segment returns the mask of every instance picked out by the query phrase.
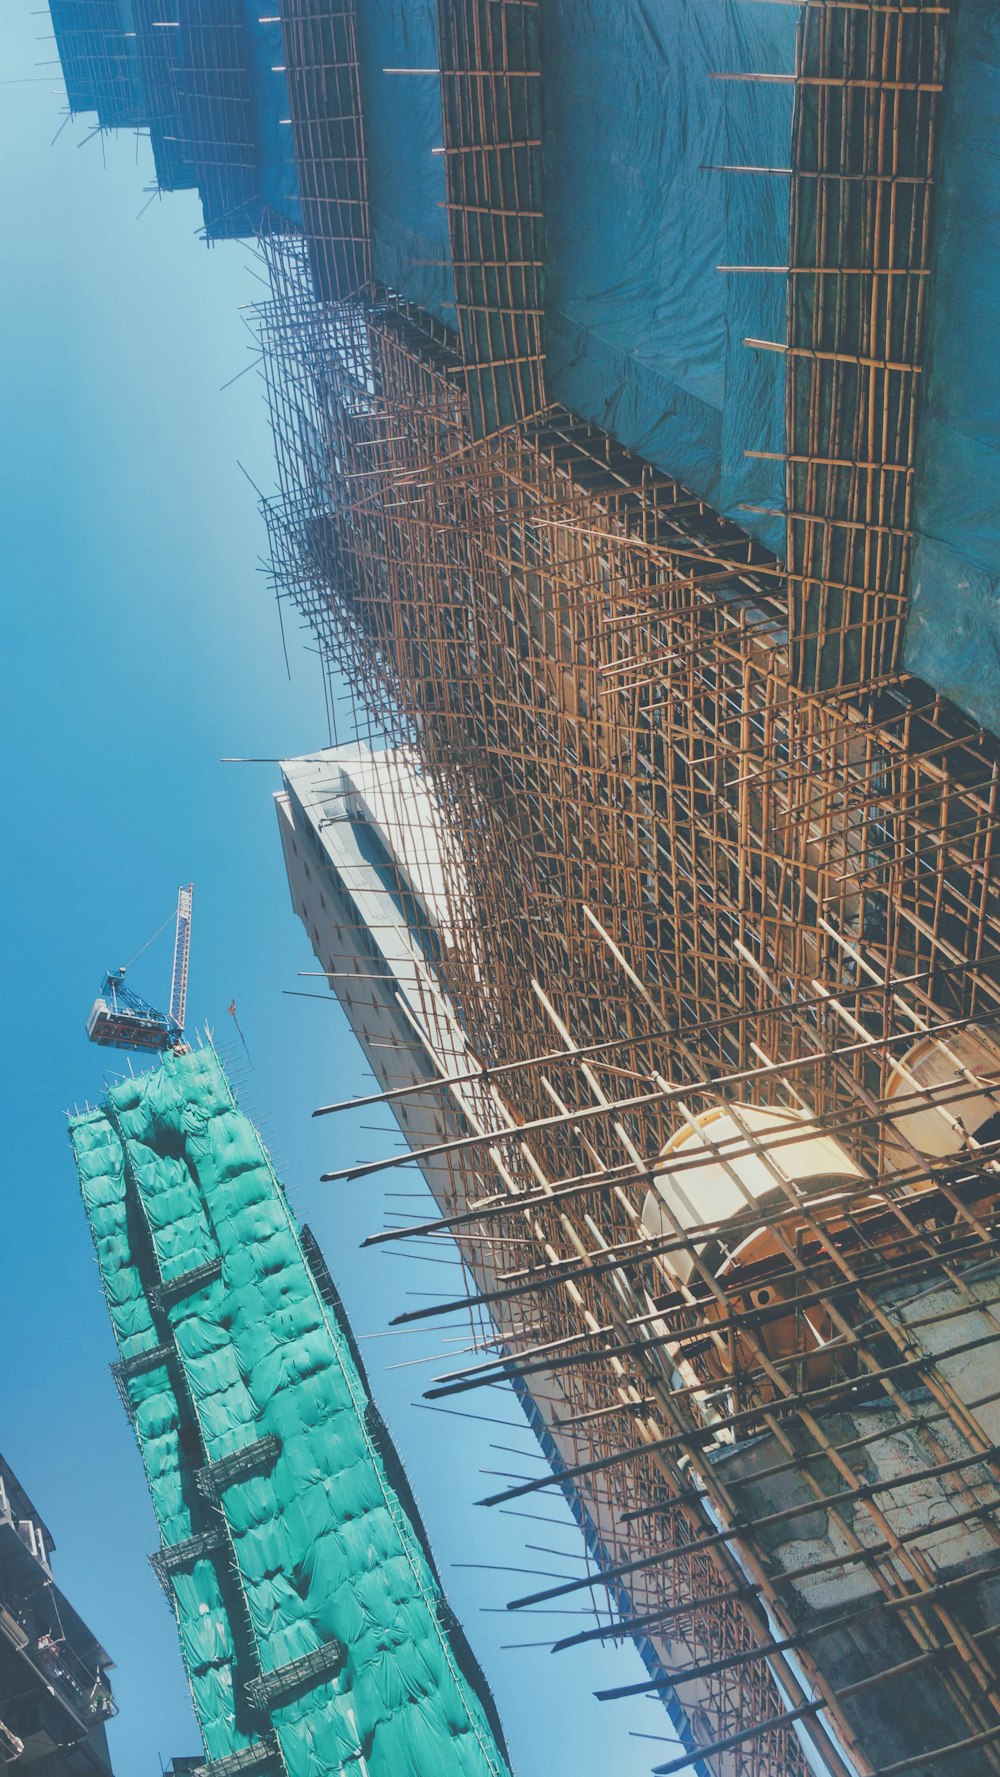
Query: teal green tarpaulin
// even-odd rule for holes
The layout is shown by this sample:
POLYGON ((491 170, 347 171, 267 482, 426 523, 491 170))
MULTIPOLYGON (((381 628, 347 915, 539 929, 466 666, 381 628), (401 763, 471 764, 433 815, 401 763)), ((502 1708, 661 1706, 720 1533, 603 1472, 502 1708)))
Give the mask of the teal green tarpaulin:
POLYGON ((71 1122, 71 1139, 122 1363, 121 1375, 159 1521, 183 1649, 209 1758, 222 1758, 274 1733, 285 1777, 323 1777, 364 1768, 369 1777, 508 1777, 489 1694, 447 1606, 417 1527, 392 1481, 385 1445, 336 1305, 307 1262, 298 1229, 255 1129, 237 1108, 213 1049, 165 1057, 160 1067, 111 1089, 105 1106, 71 1122), (214 1528, 219 1549, 206 1553, 191 1540, 214 1528), (271 1688, 265 1706, 253 1684, 262 1675, 271 1688))

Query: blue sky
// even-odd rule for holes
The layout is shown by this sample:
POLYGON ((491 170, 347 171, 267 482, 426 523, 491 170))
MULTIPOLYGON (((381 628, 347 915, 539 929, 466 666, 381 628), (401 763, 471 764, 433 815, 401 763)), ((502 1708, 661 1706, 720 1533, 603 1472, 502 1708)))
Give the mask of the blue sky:
MULTIPOLYGON (((360 1127, 389 1119, 369 1112, 337 1124, 310 1121, 314 1105, 367 1089, 360 1055, 336 1005, 287 996, 314 960, 288 902, 271 800, 275 770, 222 764, 223 755, 287 756, 327 741, 320 673, 306 637, 291 629, 287 679, 276 610, 259 567, 266 536, 249 480, 271 487, 271 450, 260 381, 253 370, 219 391, 252 357, 239 309, 262 295, 244 247, 205 248, 190 193, 154 201, 140 218, 152 166, 146 145, 128 137, 87 140, 87 120, 72 120, 52 144, 65 104, 45 15, 24 0, 5 0, 0 67, 0 215, 7 262, 0 286, 0 527, 4 601, 2 731, 4 1098, 3 1176, 5 1284, 0 1363, 0 1444, 57 1536, 57 1578, 114 1655, 120 1714, 110 1730, 118 1777, 134 1777, 197 1745, 170 1614, 145 1558, 157 1541, 137 1455, 109 1373, 113 1345, 65 1136, 64 1110, 100 1097, 109 1057, 87 1045, 82 1024, 104 968, 128 959, 169 913, 179 881, 195 880, 191 1020, 212 1025, 242 1075, 241 1100, 268 1138, 299 1213, 315 1226, 360 1335, 380 1335, 409 1290, 432 1288, 427 1265, 357 1247, 382 1218, 381 1188, 317 1185, 321 1169, 385 1152, 392 1138, 360 1127), (254 1064, 247 1070, 225 1010, 234 995, 254 1064)), ((596 1704, 593 1687, 642 1677, 635 1652, 504 1650, 504 1643, 538 1641, 584 1619, 506 1617, 501 1608, 525 1579, 461 1562, 578 1573, 580 1542, 555 1498, 529 1505, 548 1525, 488 1514, 471 1503, 488 1490, 482 1470, 535 1474, 540 1457, 512 1401, 496 1393, 468 1408, 510 1421, 501 1429, 415 1406, 433 1367, 389 1368, 441 1349, 441 1333, 365 1338, 361 1349, 415 1485, 449 1592, 493 1684, 520 1777, 636 1777, 670 1749, 631 1736, 670 1731, 655 1703, 596 1704), (525 1541, 567 1551, 556 1556, 525 1552, 525 1541)), ((133 985, 164 1004, 170 968, 168 933, 135 966, 133 985)))

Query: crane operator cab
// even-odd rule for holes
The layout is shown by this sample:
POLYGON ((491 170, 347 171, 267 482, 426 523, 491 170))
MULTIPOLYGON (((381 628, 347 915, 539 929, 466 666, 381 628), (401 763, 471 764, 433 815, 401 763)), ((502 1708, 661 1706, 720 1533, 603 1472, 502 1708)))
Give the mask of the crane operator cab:
POLYGON ((92 1005, 86 1021, 87 1035, 92 1042, 102 1046, 146 1052, 159 1052, 173 1046, 182 1036, 182 1029, 166 1014, 157 1010, 125 986, 125 969, 121 968, 106 974, 101 990, 92 1005))

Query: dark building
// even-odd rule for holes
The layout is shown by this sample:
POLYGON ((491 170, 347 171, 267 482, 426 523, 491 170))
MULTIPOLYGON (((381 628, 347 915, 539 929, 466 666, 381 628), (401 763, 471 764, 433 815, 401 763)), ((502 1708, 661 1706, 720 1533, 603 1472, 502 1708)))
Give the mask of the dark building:
POLYGON ((51 1533, 6 1461, 0 1456, 0 1765, 11 1764, 35 1777, 110 1777, 111 1765, 104 1724, 116 1712, 109 1681, 110 1658, 53 1578, 51 1559, 55 1544, 51 1533))

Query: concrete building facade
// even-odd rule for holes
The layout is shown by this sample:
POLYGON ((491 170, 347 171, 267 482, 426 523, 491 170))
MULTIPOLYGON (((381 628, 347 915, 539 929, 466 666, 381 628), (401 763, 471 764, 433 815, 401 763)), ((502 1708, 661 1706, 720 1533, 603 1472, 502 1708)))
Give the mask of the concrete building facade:
MULTIPOLYGON (((500 1081, 490 1081, 469 1042, 447 985, 456 866, 444 853, 444 829, 411 754, 354 743, 281 763, 283 787, 274 800, 293 909, 301 921, 331 992, 337 998, 404 1138, 413 1150, 442 1150, 510 1116, 500 1081)), ((576 1472, 589 1450, 574 1428, 574 1399, 559 1371, 538 1366, 523 1380, 514 1366, 513 1389, 548 1462, 563 1481, 563 1492, 616 1607, 626 1617, 639 1614, 617 1569, 637 1553, 637 1543, 604 1491, 576 1472)), ((481 1336, 512 1352, 539 1332, 529 1300, 506 1298, 498 1283, 495 1248, 471 1230, 454 1234, 468 1276, 474 1322, 481 1336)), ((420 1170, 443 1217, 459 1214, 491 1187, 488 1175, 470 1156, 438 1151, 420 1161, 420 1170)), ((667 1686, 671 1649, 653 1626, 633 1639, 678 1729, 702 1706, 699 1684, 667 1686)))
MULTIPOLYGON (((740 1438, 738 1406, 727 1388, 710 1388, 661 1291, 639 1318, 648 1357, 672 1391, 697 1395, 710 1424, 714 1400, 725 1407, 706 1457, 787 1584, 782 1600, 793 1635, 769 1628, 773 1643, 792 1655, 808 1635, 822 1648, 820 1668, 855 1736, 838 1741, 845 1770, 864 1770, 863 1757, 930 1775, 919 1748, 947 1745, 948 1763, 965 1777, 977 1777, 990 1729, 972 1735, 949 1691, 917 1684, 907 1636, 862 1552, 892 1550, 901 1575, 932 1572, 961 1638, 982 1646, 1000 1616, 992 1524, 997 1264, 948 1280, 931 1265, 901 1261, 898 1280, 871 1288, 871 1311, 881 1329, 866 1358, 903 1377, 894 1405, 864 1379, 864 1365, 822 1355, 833 1334, 826 1310, 805 1314, 806 1345, 795 1331, 785 1290, 768 1285, 775 1271, 769 1218, 755 1231, 747 1205, 766 1206, 782 1188, 856 1189, 865 1179, 843 1146, 802 1112, 733 1105, 713 1128, 690 1126, 651 1172, 639 1233, 667 1253, 674 1277, 697 1286, 699 1263, 741 1256, 747 1310, 763 1315, 763 1361, 794 1362, 811 1404, 811 1436, 780 1425, 740 1438), (686 1231, 710 1228, 699 1243, 686 1231), (674 1175, 671 1153, 687 1168, 674 1175)), ((694 1747, 707 1733, 715 1677, 739 1666, 673 1620, 664 1634, 658 1611, 643 1613, 641 1589, 658 1558, 605 1487, 588 1438, 579 1436, 579 1401, 561 1368, 515 1362, 546 1331, 528 1299, 502 1285, 494 1243, 480 1243, 472 1204, 491 1201, 496 1184, 469 1138, 514 1122, 503 1079, 484 1072, 449 993, 450 908, 462 909, 461 871, 447 860, 445 828, 412 755, 353 744, 283 763, 276 810, 293 906, 407 1142, 438 1205, 465 1262, 471 1311, 510 1355, 515 1389, 570 1502, 622 1620, 629 1624, 676 1725, 694 1747), (668 1685, 680 1648, 690 1666, 668 1685)), ((958 1128, 976 1129, 987 1140, 1000 1097, 983 1084, 1000 1065, 987 1032, 975 1029, 911 1062, 917 1092, 963 1068, 967 1086, 950 1101, 904 1096, 894 1127, 926 1153, 958 1153, 958 1128)), ((821 1289, 824 1266, 805 1225, 801 1251, 821 1289)), ((817 1771, 837 1768, 805 1738, 800 1753, 817 1771)), ((531 1595, 537 1604, 579 1591, 570 1583, 531 1595)), ((722 1747, 703 1768, 728 1770, 722 1747)), ((737 1561, 733 1575, 752 1586, 752 1570, 737 1561)), ((930 1648, 915 1660, 919 1672, 934 1662, 930 1648)), ((720 1515, 713 1540, 730 1540, 720 1515)), ((787 1726, 802 1719, 788 1702, 787 1726)))

